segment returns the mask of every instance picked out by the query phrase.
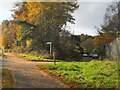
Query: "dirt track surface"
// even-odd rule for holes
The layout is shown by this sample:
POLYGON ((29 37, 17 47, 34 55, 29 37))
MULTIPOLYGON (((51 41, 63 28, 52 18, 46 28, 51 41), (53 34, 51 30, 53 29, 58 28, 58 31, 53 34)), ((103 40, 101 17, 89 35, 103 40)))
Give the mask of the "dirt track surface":
POLYGON ((36 65, 50 63, 52 62, 34 62, 25 60, 17 57, 12 54, 8 53, 6 53, 7 57, 7 59, 3 60, 2 63, 3 67, 4 67, 8 68, 12 70, 15 78, 16 84, 16 88, 66 88, 66 86, 60 82, 56 80, 54 80, 50 78, 43 75, 40 71, 36 69, 36 65))

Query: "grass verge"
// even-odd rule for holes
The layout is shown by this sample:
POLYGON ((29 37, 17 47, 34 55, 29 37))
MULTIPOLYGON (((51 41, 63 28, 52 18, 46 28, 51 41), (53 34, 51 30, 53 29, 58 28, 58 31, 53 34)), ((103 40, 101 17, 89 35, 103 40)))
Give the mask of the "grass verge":
POLYGON ((15 80, 14 82, 12 71, 11 71, 7 69, 2 69, 2 88, 14 88, 15 86, 15 80))
MULTIPOLYGON (((17 56, 23 57, 27 59, 27 60, 36 61, 45 61, 50 62, 48 61, 52 62, 51 61, 53 62, 54 60, 53 59, 49 59, 49 56, 40 55, 36 55, 29 53, 25 54, 27 53, 16 53, 17 56)), ((56 60, 57 62, 62 60, 56 60)))
POLYGON ((118 70, 118 66, 117 62, 111 61, 97 61, 93 60, 95 61, 85 62, 60 62, 56 64, 58 65, 50 64, 42 65, 38 65, 39 68, 47 72, 51 75, 56 77, 57 78, 61 80, 65 83, 69 85, 70 87, 77 88, 118 88, 118 83, 119 77, 118 70))

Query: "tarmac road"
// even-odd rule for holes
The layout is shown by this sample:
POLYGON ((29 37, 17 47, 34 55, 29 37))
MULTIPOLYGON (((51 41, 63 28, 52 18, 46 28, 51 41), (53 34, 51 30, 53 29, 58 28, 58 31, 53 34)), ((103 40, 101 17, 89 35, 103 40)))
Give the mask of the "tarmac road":
POLYGON ((7 53, 6 52, 7 58, 6 60, 2 60, 2 67, 8 68, 11 69, 14 75, 15 79, 16 88, 66 88, 66 85, 62 84, 61 82, 54 79, 54 80, 50 78, 43 75, 40 71, 36 69, 36 65, 40 64, 51 63, 49 62, 34 62, 25 60, 15 56, 13 54, 7 53))

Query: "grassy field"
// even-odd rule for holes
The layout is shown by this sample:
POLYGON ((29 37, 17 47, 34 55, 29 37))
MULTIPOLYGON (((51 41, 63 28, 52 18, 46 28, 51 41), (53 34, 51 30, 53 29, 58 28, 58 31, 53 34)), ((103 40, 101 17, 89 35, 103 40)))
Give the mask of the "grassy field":
POLYGON ((54 77, 58 78, 63 81, 71 87, 78 88, 118 88, 118 78, 119 80, 118 75, 119 77, 118 72, 118 66, 117 62, 111 61, 91 61, 89 62, 60 62, 56 64, 58 65, 51 64, 41 65, 37 66, 41 69, 44 70, 53 76, 56 76, 54 77))
POLYGON ((14 82, 15 84, 12 73, 10 70, 6 69, 2 69, 2 88, 14 88, 15 87, 14 82))
MULTIPOLYGON (((43 55, 45 56, 41 55, 35 55, 28 53, 29 54, 21 53, 17 53, 16 55, 23 57, 29 60, 36 61, 54 61, 53 59, 49 59, 52 57, 45 55, 47 56, 43 55)), ((60 61, 61 60, 57 60, 55 61, 60 61)))

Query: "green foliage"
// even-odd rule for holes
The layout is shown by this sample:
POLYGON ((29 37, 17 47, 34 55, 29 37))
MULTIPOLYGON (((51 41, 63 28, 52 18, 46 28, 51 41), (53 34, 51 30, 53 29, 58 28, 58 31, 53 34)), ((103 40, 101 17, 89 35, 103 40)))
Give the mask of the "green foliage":
MULTIPOLYGON (((56 57, 59 59, 71 58, 75 58, 77 54, 79 57, 79 49, 76 48, 76 44, 72 42, 71 41, 71 35, 66 29, 67 24, 68 22, 74 24, 74 19, 72 15, 72 13, 80 6, 75 2, 37 2, 27 2, 23 3, 20 3, 16 4, 16 7, 20 8, 14 10, 15 15, 13 16, 14 18, 14 22, 19 25, 21 25, 21 34, 17 31, 19 35, 16 36, 21 36, 22 43, 24 40, 24 42, 30 39, 32 40, 31 44, 29 46, 26 50, 22 49, 20 49, 24 51, 23 52, 27 50, 30 51, 34 51, 40 53, 42 52, 40 51, 49 51, 49 45, 46 44, 46 42, 51 41, 52 43, 52 53, 54 49, 55 54, 56 52, 56 57)), ((26 45, 24 45, 24 48, 26 48, 26 45)))
MULTIPOLYGON (((74 18, 72 15, 77 8, 78 10, 79 4, 78 6, 77 2, 24 2, 20 3, 16 3, 15 7, 19 8, 13 10, 14 14, 13 16, 14 20, 12 21, 8 21, 9 24, 10 22, 10 29, 11 27, 10 33, 14 35, 15 36, 11 39, 12 41, 10 45, 12 50, 16 52, 27 53, 35 52, 40 53, 44 51, 47 53, 49 52, 49 45, 46 44, 46 42, 51 41, 52 43, 52 52, 55 52, 55 57, 58 59, 62 59, 66 60, 66 59, 70 60, 76 59, 76 57, 77 55, 77 58, 81 58, 81 52, 79 44, 80 44, 79 39, 79 37, 74 35, 75 39, 71 40, 72 35, 71 34, 66 28, 68 22, 72 24, 74 24, 74 18), (21 44, 21 46, 17 46, 16 43, 19 41, 21 44), (28 46, 27 43, 28 41, 31 41, 28 46)), ((46 57, 49 58, 53 58, 51 57, 46 57)), ((7 33, 9 32, 8 30, 7 33)), ((8 39, 8 36, 7 37, 8 39)))
POLYGON ((117 62, 111 61, 91 61, 89 62, 63 62, 57 63, 57 65, 50 64, 48 65, 39 65, 39 67, 45 70, 47 70, 51 73, 59 78, 64 78, 67 83, 71 82, 72 83, 74 82, 77 86, 72 85, 74 86, 72 87, 88 88, 118 88, 118 81, 119 77, 118 70, 118 66, 117 62))

